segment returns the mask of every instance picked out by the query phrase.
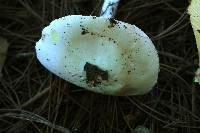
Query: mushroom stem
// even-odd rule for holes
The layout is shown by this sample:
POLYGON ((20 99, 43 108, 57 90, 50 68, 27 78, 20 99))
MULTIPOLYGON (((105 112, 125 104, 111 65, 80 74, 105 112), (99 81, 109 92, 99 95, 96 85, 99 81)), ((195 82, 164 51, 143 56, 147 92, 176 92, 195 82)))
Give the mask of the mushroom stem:
POLYGON ((115 15, 117 8, 118 4, 120 0, 104 0, 104 1, 101 12, 101 16, 107 18, 113 18, 115 15))

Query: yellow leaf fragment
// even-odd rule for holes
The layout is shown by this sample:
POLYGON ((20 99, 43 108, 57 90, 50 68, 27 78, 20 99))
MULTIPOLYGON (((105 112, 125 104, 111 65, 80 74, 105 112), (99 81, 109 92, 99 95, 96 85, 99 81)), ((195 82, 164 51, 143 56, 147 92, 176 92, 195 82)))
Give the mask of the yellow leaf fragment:
MULTIPOLYGON (((200 61, 200 0, 191 0, 191 3, 188 9, 188 12, 190 16, 190 19, 193 30, 195 37, 198 50, 199 59, 200 61)), ((196 72, 195 79, 194 81, 199 83, 200 85, 200 68, 198 68, 198 70, 196 72)), ((199 65, 200 67, 200 63, 199 61, 199 65)))
POLYGON ((51 34, 52 41, 55 43, 58 43, 59 39, 58 34, 56 31, 52 31, 51 34))

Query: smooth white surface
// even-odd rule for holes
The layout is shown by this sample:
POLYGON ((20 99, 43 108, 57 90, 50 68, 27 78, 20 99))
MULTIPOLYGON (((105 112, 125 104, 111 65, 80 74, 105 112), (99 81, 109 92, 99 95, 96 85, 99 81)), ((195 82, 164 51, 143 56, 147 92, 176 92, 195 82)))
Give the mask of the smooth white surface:
POLYGON ((102 17, 85 16, 77 15, 63 17, 54 21, 42 31, 42 37, 36 44, 36 49, 37 57, 41 63, 50 71, 62 78, 74 84, 92 91, 112 95, 136 95, 148 93, 157 81, 159 69, 159 61, 156 49, 145 33, 135 26, 120 21, 112 20, 102 17), (108 72, 108 80, 102 80, 101 83, 95 86, 91 83, 87 83, 86 73, 84 69, 86 62, 94 65, 103 70, 108 72))

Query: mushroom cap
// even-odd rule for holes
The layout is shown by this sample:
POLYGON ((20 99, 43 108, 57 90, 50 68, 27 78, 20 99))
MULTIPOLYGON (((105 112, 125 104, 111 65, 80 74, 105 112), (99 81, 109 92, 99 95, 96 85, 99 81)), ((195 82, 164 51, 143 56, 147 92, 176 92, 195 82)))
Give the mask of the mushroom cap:
POLYGON ((157 81, 159 69, 159 60, 157 52, 152 42, 145 33, 138 28, 136 26, 112 19, 101 17, 75 15, 67 16, 52 21, 49 26, 45 27, 42 32, 42 37, 36 44, 36 49, 37 57, 43 66, 56 75, 74 84, 89 90, 100 93, 112 95, 141 95, 149 92, 157 81))

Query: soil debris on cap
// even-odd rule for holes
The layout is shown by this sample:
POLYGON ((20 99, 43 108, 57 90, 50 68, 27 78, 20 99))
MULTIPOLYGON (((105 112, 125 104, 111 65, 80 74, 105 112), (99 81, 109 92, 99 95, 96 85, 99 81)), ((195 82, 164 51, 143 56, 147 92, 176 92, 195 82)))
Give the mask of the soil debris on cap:
POLYGON ((84 67, 84 71, 86 71, 86 79, 87 83, 92 83, 94 87, 95 86, 99 84, 101 84, 102 80, 107 80, 108 82, 108 71, 105 71, 101 69, 97 66, 89 63, 87 61, 84 67))
POLYGON ((109 28, 114 27, 117 23, 117 21, 115 19, 111 18, 109 18, 110 23, 109 28))
POLYGON ((86 29, 84 28, 82 28, 82 30, 81 34, 84 35, 90 32, 86 29))

